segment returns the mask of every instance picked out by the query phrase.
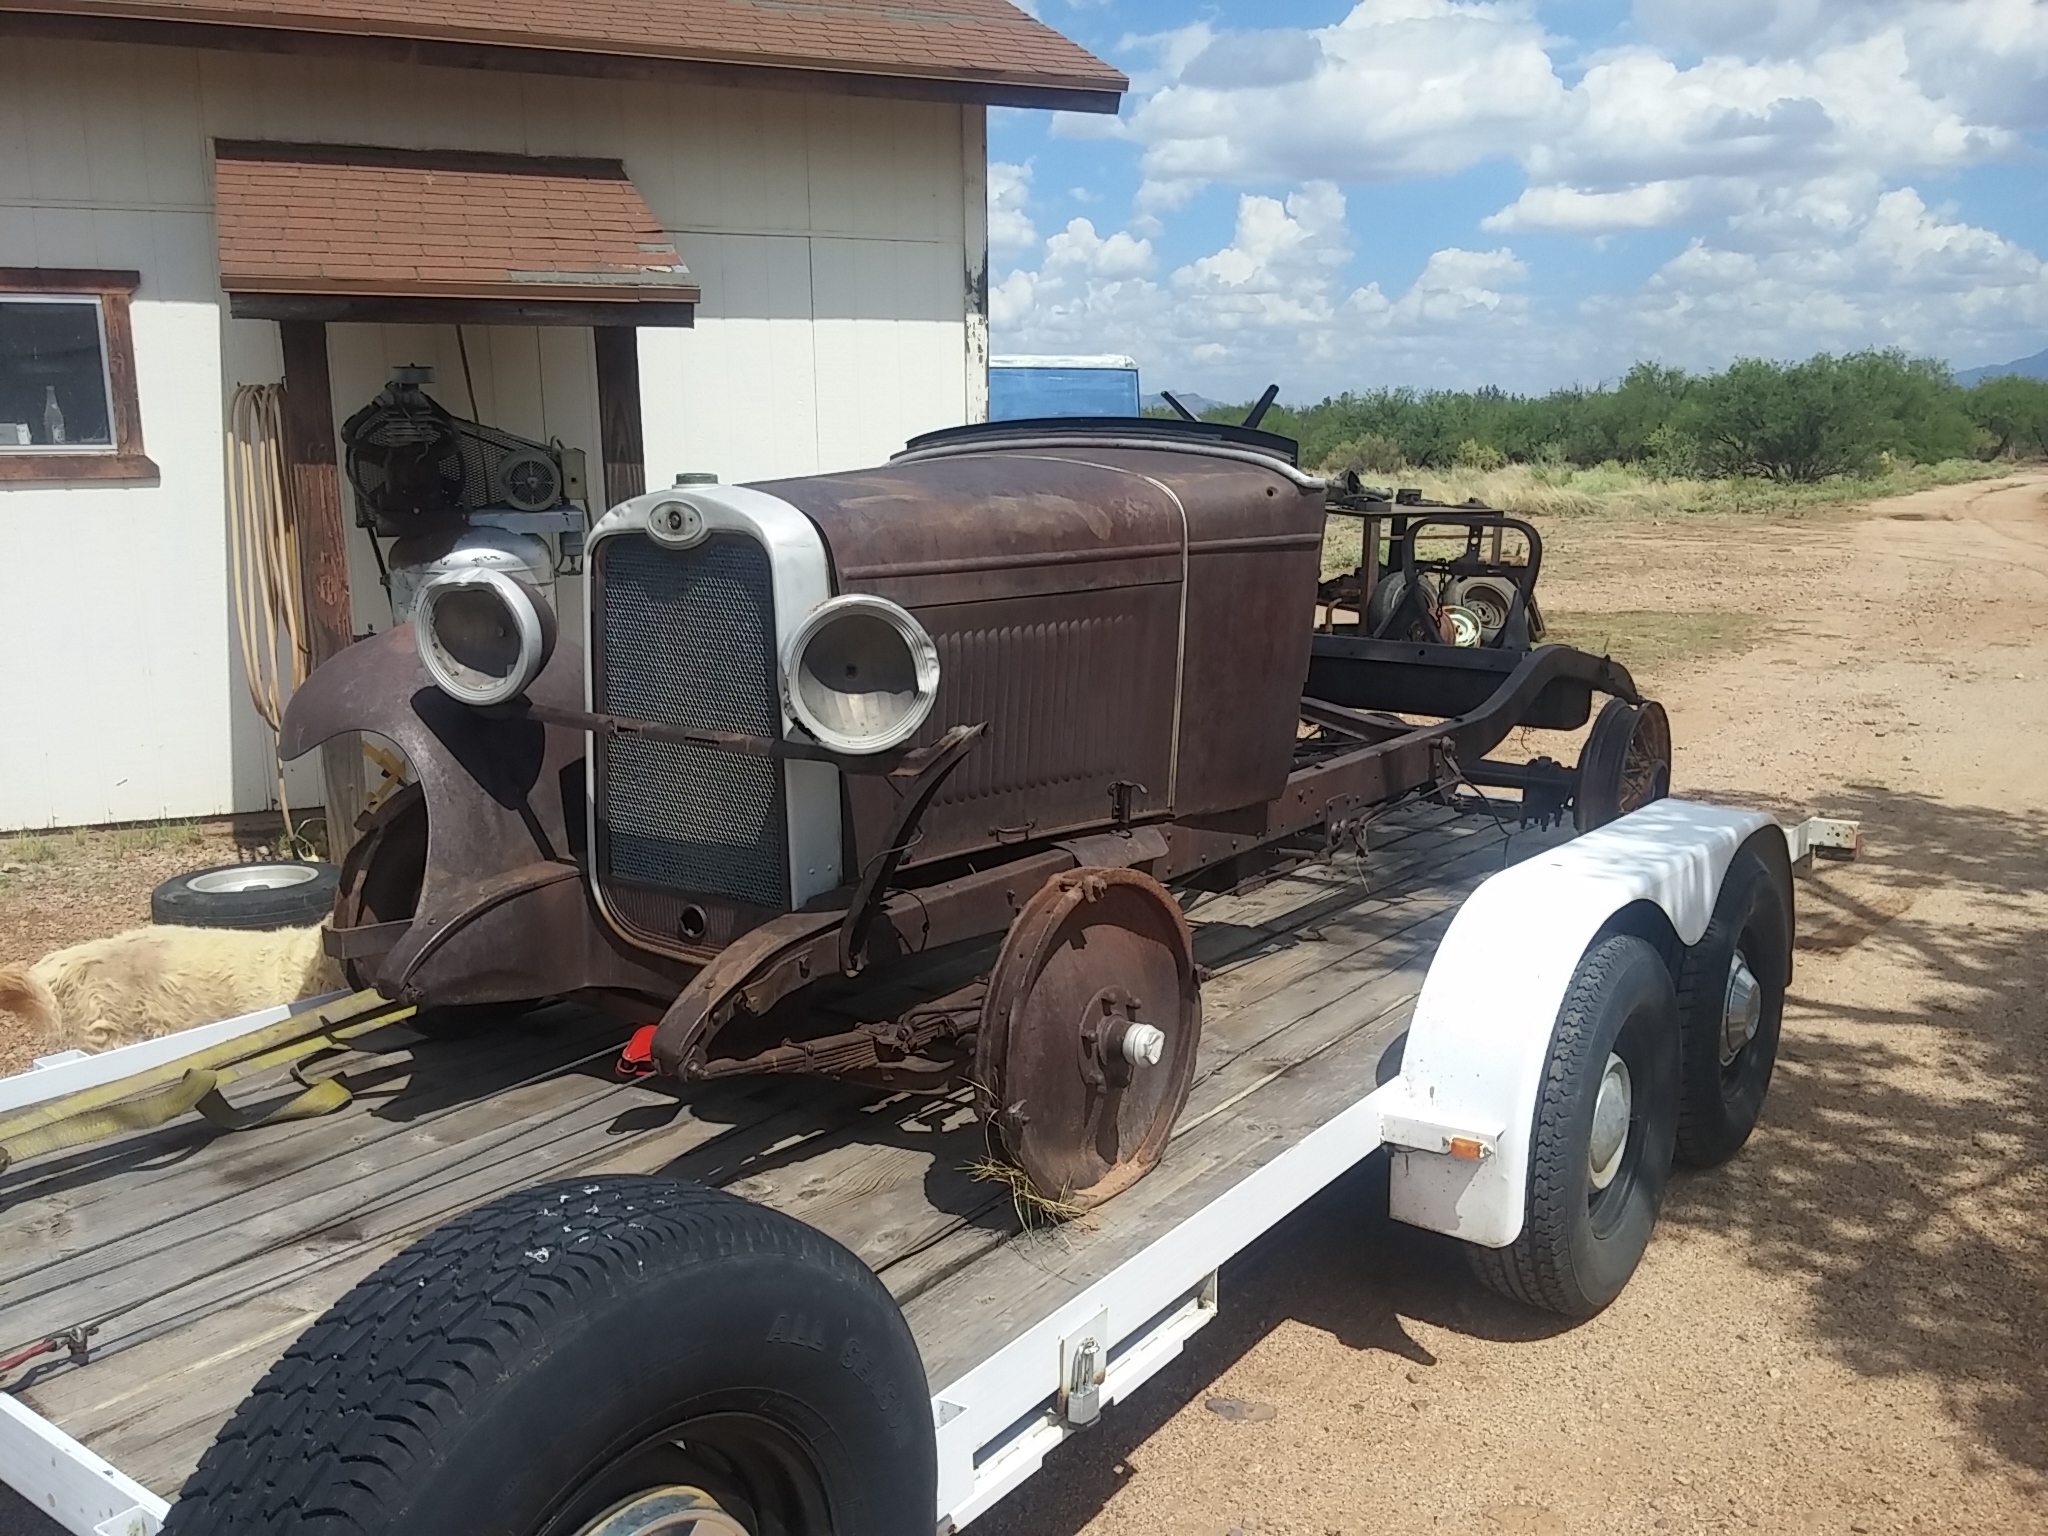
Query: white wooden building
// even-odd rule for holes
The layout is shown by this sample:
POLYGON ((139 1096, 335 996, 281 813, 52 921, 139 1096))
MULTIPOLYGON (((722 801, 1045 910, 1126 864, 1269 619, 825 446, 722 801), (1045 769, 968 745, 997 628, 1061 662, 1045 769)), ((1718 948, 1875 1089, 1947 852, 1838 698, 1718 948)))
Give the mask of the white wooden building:
MULTIPOLYGON (((876 463, 916 433, 986 413, 985 107, 997 104, 1114 111, 1123 78, 1003 0, 860 0, 756 6, 741 0, 651 0, 579 10, 555 0, 504 0, 489 21, 456 0, 0 0, 0 617, 0 830, 259 810, 273 799, 269 732, 247 700, 232 619, 226 515, 227 403, 238 385, 282 380, 302 411, 326 385, 327 438, 404 363, 434 366, 433 394, 454 413, 587 451, 593 508, 688 470, 730 481, 876 463), (681 258, 650 251, 645 283, 527 272, 492 285, 426 281, 386 226, 375 274, 326 283, 309 229, 350 210, 321 194, 279 214, 216 201, 229 168, 341 162, 373 183, 379 166, 441 165, 458 178, 622 172, 681 258), (85 328, 86 372, 63 376, 68 426, 51 442, 56 389, 40 344, 67 315, 85 328)), ((346 628, 360 636, 394 617, 348 493, 317 443, 293 448, 302 520, 326 511, 346 552, 346 628)), ((575 582, 559 588, 566 629, 581 622, 575 582)), ((473 226, 450 216, 458 248, 473 226)))

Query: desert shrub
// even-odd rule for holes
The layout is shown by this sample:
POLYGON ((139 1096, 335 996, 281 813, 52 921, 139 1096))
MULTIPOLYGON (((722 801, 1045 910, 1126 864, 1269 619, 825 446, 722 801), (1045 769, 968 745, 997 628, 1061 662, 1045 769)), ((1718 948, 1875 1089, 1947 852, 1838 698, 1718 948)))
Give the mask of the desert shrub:
POLYGON ((2048 380, 2002 375, 1982 381, 1965 393, 1964 408, 1973 424, 1984 434, 1979 450, 1987 457, 2048 453, 2048 380))
POLYGON ((1476 469, 1484 472, 1503 468, 1507 462, 1507 455, 1494 445, 1468 437, 1459 444, 1454 457, 1454 462, 1459 468, 1476 469))
POLYGON ((1407 463, 1399 443, 1384 434, 1368 433, 1336 444, 1319 461, 1321 473, 1334 475, 1349 471, 1361 474, 1395 474, 1406 468, 1407 463))

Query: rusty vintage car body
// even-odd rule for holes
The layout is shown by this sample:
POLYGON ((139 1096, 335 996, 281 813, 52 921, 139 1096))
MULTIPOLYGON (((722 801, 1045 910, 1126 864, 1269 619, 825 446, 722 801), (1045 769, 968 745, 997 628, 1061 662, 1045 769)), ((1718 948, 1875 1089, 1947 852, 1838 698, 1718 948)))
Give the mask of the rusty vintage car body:
POLYGON ((1621 666, 1559 646, 1529 647, 1526 620, 1496 622, 1487 644, 1453 646, 1444 579, 1485 567, 1480 532, 1524 531, 1529 555, 1509 576, 1532 590, 1541 550, 1533 529, 1485 510, 1414 507, 1302 473, 1289 441, 1250 429, 1152 421, 1015 423, 931 434, 881 468, 740 486, 685 484, 616 506, 589 536, 586 643, 554 643, 545 607, 502 577, 423 594, 417 623, 365 641, 320 669, 290 704, 283 748, 295 756, 346 730, 378 734, 405 753, 414 782, 369 818, 347 860, 329 945, 361 984, 430 1007, 580 995, 654 1023, 650 1065, 690 1081, 759 1070, 828 1073, 901 1089, 975 1084, 1004 1149, 1047 1196, 1086 1205, 1116 1192, 1156 1161, 1191 1080, 1200 1024, 1199 978, 1173 887, 1227 885, 1355 838, 1376 807, 1405 796, 1509 785, 1533 814, 1616 815, 1668 784, 1668 733, 1621 666), (1407 589, 1376 627, 1341 605, 1353 587, 1321 581, 1330 511, 1386 519, 1407 589), (1595 691, 1613 696, 1577 768, 1483 760, 1519 724, 1567 730, 1587 721, 1595 691), (1422 561, 1408 521, 1470 532, 1466 556, 1422 561))

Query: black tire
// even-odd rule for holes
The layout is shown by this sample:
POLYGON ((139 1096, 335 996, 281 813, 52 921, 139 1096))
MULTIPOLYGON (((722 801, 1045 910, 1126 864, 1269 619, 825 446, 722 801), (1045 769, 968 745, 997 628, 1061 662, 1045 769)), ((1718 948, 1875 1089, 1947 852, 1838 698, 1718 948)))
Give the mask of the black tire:
POLYGON ((1375 636, 1392 615, 1405 592, 1407 583, 1406 578, 1400 571, 1382 572, 1367 602, 1364 617, 1365 633, 1375 636))
POLYGON ((1580 754, 1574 796, 1574 819, 1578 831, 1590 831, 1668 795, 1671 782, 1671 735, 1667 714, 1657 701, 1645 698, 1638 706, 1610 697, 1597 717, 1580 754))
POLYGON ((217 866, 176 876, 155 888, 150 901, 154 923, 180 926, 264 930, 314 926, 326 920, 333 908, 340 877, 336 866, 323 862, 282 860, 217 866))
POLYGON ((1560 1008, 1534 1118, 1524 1224, 1519 1238, 1503 1249, 1467 1247, 1481 1282, 1510 1299, 1569 1317, 1590 1317, 1617 1297, 1645 1252, 1660 1210, 1675 1143, 1679 1058, 1676 999, 1670 974, 1655 948, 1637 937, 1618 935, 1598 941, 1584 954, 1560 1008), (1612 1054, 1627 1067, 1633 1090, 1626 1135, 1609 1183, 1596 1189, 1590 1159, 1596 1100, 1612 1054))
POLYGON ((1444 593, 1445 601, 1470 608, 1481 621, 1483 643, 1492 644, 1502 628, 1519 592, 1514 580, 1501 577, 1479 576, 1461 579, 1448 585, 1444 593))
POLYGON ((434 1231, 356 1286, 290 1348, 228 1422, 171 1508, 165 1533, 377 1533, 381 1536, 569 1536, 630 1495, 677 1483, 701 1489, 757 1536, 892 1536, 930 1528, 936 1501, 933 1429, 921 1360, 903 1317, 875 1275, 843 1246, 793 1219, 704 1187, 650 1177, 601 1175, 528 1189, 475 1210, 434 1231))
POLYGON ((1768 830, 1739 849, 1726 874, 1707 930, 1681 961, 1677 984, 1682 1059, 1676 1156, 1679 1162, 1696 1167, 1715 1166, 1732 1158, 1746 1142, 1761 1115, 1769 1089, 1779 1043, 1785 994, 1790 978, 1793 927, 1789 868, 1778 833, 1768 830), (1756 983, 1758 1006, 1748 1039, 1738 1044, 1727 1027, 1730 987, 1738 954, 1756 983))

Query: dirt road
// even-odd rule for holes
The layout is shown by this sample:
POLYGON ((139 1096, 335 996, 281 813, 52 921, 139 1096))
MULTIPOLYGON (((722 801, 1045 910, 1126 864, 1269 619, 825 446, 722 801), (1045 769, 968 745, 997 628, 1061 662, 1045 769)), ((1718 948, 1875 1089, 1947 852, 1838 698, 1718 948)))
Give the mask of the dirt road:
POLYGON ((1577 615, 1646 611, 1725 647, 1746 634, 1754 646, 1645 668, 1673 715, 1680 792, 1863 820, 1864 859, 1800 884, 1802 938, 1781 1066, 1764 1128, 1732 1166, 1678 1177, 1646 1265, 1609 1313, 1571 1329, 1497 1301, 1462 1278, 1451 1244, 1386 1222, 1382 1172, 1362 1171, 1226 1272, 1223 1317, 1177 1363, 986 1521, 988 1536, 1474 1533, 2048 1531, 2048 1128, 2048 476, 2034 474, 1880 503, 1863 519, 1775 524, 1561 522, 1547 529, 1546 606, 1577 615), (1272 1411, 1228 1419, 1207 1405, 1226 1398, 1272 1411))

